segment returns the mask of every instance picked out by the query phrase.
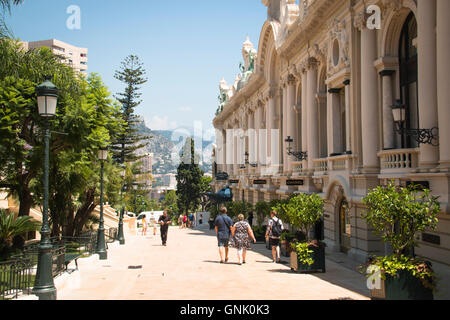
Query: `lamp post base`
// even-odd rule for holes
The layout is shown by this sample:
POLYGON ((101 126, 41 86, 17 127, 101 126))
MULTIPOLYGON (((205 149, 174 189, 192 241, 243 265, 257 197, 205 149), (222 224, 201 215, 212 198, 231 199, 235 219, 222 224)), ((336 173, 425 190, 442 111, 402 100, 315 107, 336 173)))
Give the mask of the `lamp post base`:
POLYGON ((103 252, 97 252, 98 256, 99 254, 99 259, 102 260, 107 260, 107 252, 105 251, 103 252))
POLYGON ((97 249, 95 253, 99 255, 100 260, 106 260, 107 258, 107 252, 105 242, 105 235, 103 226, 102 225, 98 231, 97 249))
POLYGON ((32 293, 40 299, 38 300, 49 301, 53 301, 57 300, 57 289, 54 287, 50 287, 48 288, 37 288, 33 289, 32 293))

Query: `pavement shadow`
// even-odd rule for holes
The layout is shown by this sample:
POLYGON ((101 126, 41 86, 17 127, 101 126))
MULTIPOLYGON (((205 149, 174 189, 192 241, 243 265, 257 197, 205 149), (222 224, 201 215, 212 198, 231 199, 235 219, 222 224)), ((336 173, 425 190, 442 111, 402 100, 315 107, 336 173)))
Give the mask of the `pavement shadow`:
POLYGON ((268 270, 268 272, 277 273, 292 274, 296 274, 295 272, 289 269, 271 269, 273 270, 268 270))
POLYGON ((318 273, 310 274, 315 277, 327 282, 346 289, 357 293, 370 298, 370 291, 366 286, 367 280, 365 276, 360 274, 355 270, 351 278, 337 276, 336 272, 335 272, 330 268, 330 272, 322 273, 318 273))
MULTIPOLYGON (((206 260, 202 262, 207 263, 221 264, 220 261, 216 261, 206 260)), ((226 265, 239 265, 239 263, 233 262, 229 262, 225 263, 222 264, 226 265)))

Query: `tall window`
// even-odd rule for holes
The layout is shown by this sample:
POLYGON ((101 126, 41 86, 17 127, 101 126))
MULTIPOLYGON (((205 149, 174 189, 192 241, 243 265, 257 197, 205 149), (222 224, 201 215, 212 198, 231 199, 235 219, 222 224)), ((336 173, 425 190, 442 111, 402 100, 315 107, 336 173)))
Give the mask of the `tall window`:
MULTIPOLYGON (((400 89, 401 101, 406 107, 406 126, 408 129, 413 128, 419 128, 418 97, 418 72, 417 49, 413 42, 417 39, 417 22, 413 13, 411 13, 406 20, 401 33, 399 54, 400 72, 400 89)), ((415 140, 405 136, 406 137, 402 137, 401 146, 403 148, 414 148, 418 147, 418 143, 415 140)))

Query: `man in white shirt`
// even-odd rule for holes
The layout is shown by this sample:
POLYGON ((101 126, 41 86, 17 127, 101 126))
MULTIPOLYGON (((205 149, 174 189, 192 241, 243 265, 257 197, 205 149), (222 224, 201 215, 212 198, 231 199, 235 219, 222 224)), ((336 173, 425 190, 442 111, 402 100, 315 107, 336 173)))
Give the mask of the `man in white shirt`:
POLYGON ((281 259, 280 250, 280 240, 281 234, 284 228, 282 221, 277 216, 277 212, 272 210, 271 215, 271 219, 269 220, 269 224, 266 233, 266 239, 268 239, 270 247, 272 248, 273 260, 274 263, 280 263, 281 259))

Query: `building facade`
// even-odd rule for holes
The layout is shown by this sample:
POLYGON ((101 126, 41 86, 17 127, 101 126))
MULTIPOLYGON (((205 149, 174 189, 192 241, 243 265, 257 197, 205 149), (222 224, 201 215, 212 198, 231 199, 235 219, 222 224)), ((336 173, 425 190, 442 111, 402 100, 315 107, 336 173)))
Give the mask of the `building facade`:
POLYGON ((365 209, 362 200, 372 188, 394 181, 401 186, 413 182, 429 187, 440 200, 441 209, 437 231, 422 233, 416 254, 445 265, 450 265, 450 171, 450 41, 450 0, 262 0, 268 8, 268 17, 262 28, 257 52, 248 38, 243 47, 244 65, 232 86, 223 79, 220 83, 220 105, 213 122, 217 133, 217 146, 213 152, 215 191, 228 187, 232 188, 235 201, 245 200, 253 203, 287 198, 294 193, 318 193, 325 201, 325 239, 329 250, 344 252, 357 261, 364 262, 369 255, 390 254, 390 249, 376 237, 361 215, 365 209), (396 118, 400 113, 402 122, 396 118))
POLYGON ((75 71, 79 72, 87 77, 88 63, 88 58, 87 56, 88 52, 88 48, 80 48, 63 42, 55 39, 46 40, 29 42, 23 42, 22 44, 25 50, 28 50, 36 48, 46 47, 51 49, 53 53, 62 56, 65 63, 72 66, 75 71))

